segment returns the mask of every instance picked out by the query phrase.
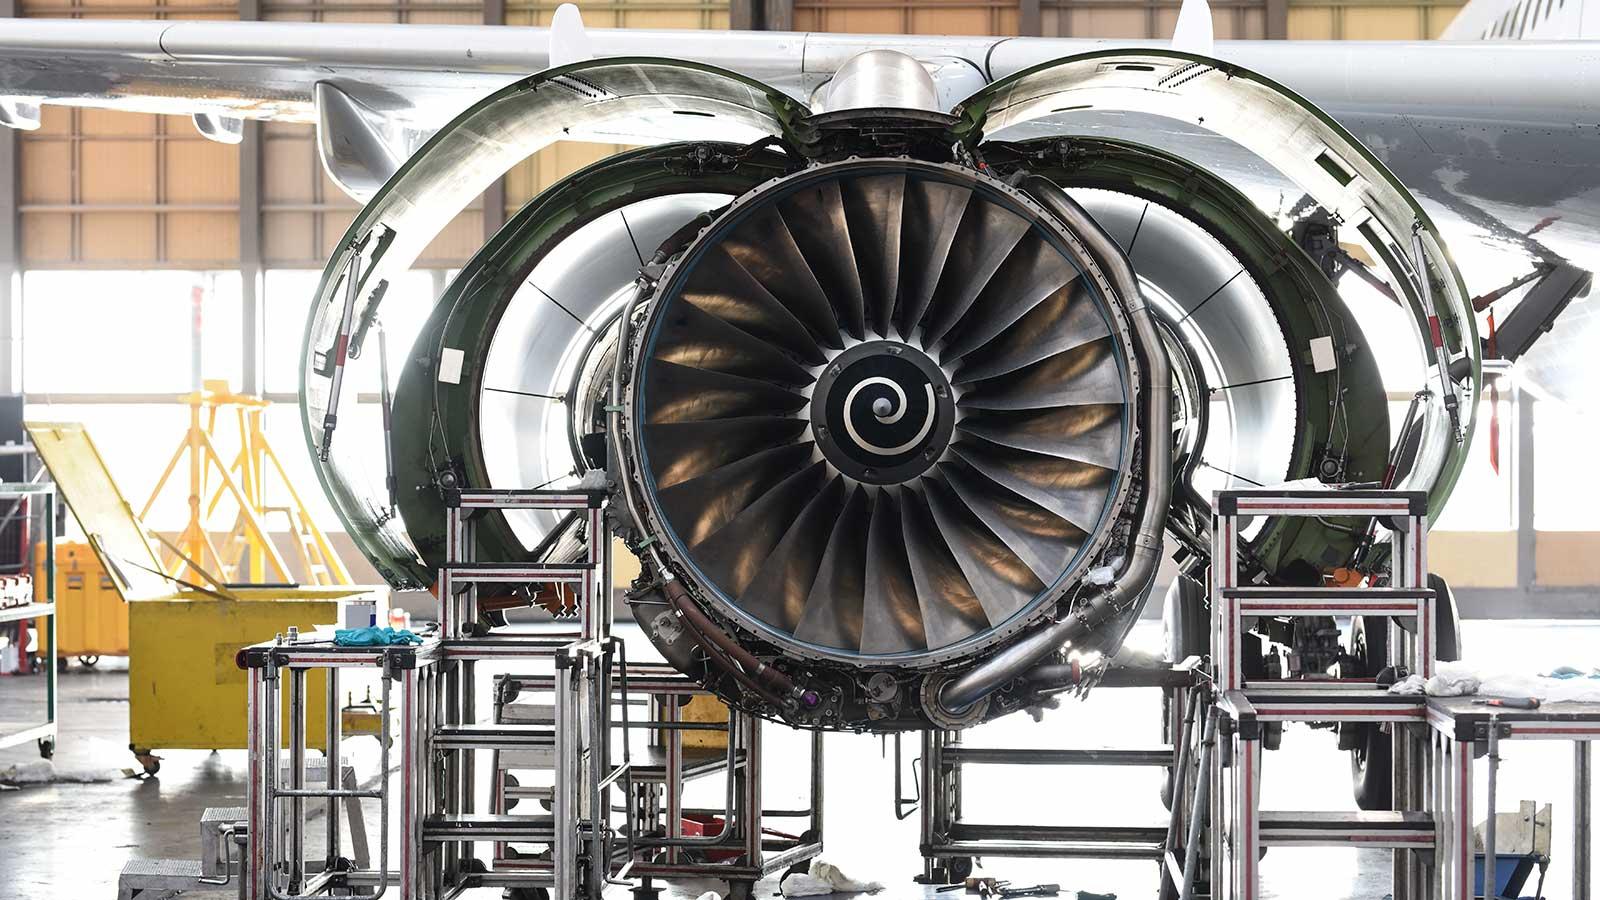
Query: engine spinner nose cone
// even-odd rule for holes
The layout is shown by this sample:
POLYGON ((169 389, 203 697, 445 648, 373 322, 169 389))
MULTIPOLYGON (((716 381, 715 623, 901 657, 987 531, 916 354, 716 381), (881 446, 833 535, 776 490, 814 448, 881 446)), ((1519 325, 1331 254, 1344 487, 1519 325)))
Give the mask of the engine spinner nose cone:
POLYGON ((825 458, 847 477, 874 484, 899 484, 921 475, 941 457, 951 438, 955 420, 955 406, 950 383, 939 367, 920 349, 898 341, 878 340, 857 344, 834 359, 821 373, 812 395, 811 418, 815 438, 825 458))

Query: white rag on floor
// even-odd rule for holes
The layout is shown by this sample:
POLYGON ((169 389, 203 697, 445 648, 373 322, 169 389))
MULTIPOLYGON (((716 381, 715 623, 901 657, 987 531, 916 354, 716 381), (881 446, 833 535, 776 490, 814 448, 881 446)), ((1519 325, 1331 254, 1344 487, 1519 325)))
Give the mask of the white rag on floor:
POLYGON ((5 768, 0 768, 0 783, 19 785, 59 783, 100 783, 112 781, 120 776, 115 770, 85 769, 59 769, 49 760, 38 760, 18 764, 5 768))
POLYGON ((876 882, 858 882, 845 875, 837 866, 814 858, 810 864, 808 873, 794 873, 784 878, 779 887, 785 897, 811 896, 847 892, 858 892, 875 893, 883 889, 883 884, 876 882))
POLYGON ((1544 702, 1600 702, 1600 679, 1586 677, 1556 678, 1538 675, 1484 671, 1459 662, 1440 662, 1434 676, 1426 681, 1419 675, 1413 674, 1391 686, 1389 692, 1399 694, 1425 694, 1429 696, 1459 696, 1481 694, 1486 696, 1520 698, 1532 697, 1544 702))

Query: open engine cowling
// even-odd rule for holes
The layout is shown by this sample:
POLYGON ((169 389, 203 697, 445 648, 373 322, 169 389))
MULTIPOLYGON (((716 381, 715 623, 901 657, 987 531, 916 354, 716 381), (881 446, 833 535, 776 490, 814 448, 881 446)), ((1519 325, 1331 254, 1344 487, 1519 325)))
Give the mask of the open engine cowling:
MULTIPOLYGON (((613 492, 614 528, 642 568, 629 597, 639 622, 667 659, 742 707, 808 727, 884 730, 964 726, 1029 705, 1060 689, 1061 657, 1114 654, 1147 597, 1164 541, 1192 571, 1205 567, 1211 489, 1315 477, 1328 484, 1382 482, 1447 495, 1464 451, 1477 384, 1477 344, 1459 280, 1419 207, 1375 160, 1327 118, 1260 76, 1181 54, 1140 51, 1075 56, 989 87, 948 114, 914 106, 933 90, 878 58, 872 64, 903 79, 879 107, 810 114, 792 99, 728 73, 659 60, 602 60, 537 75, 482 102, 434 139, 365 209, 329 270, 310 327, 305 415, 326 487, 357 540, 394 584, 428 584, 442 545, 442 488, 566 486, 599 475, 613 492), (394 389, 391 466, 375 472, 369 444, 323 429, 326 413, 349 403, 320 372, 317 353, 334 342, 348 266, 358 259, 357 320, 374 321, 383 281, 397 275, 476 189, 563 133, 612 134, 621 126, 666 142, 606 158, 535 197, 462 269, 416 339, 394 389), (1305 198, 1285 217, 1184 152, 1106 133, 1092 117, 1107 110, 1203 122, 1305 198), (1364 320, 1381 316, 1416 335, 1413 408, 1391 430, 1389 392, 1364 320), (1350 306, 1334 279, 1357 258, 1393 291, 1394 312, 1350 306)), ((1340 565, 1379 571, 1385 563, 1366 522, 1263 520, 1249 531, 1251 564, 1265 579, 1294 582, 1340 565)), ((478 560, 555 559, 572 552, 576 524, 551 512, 486 516, 477 527, 478 560)), ((561 611, 539 584, 519 589, 561 611)))

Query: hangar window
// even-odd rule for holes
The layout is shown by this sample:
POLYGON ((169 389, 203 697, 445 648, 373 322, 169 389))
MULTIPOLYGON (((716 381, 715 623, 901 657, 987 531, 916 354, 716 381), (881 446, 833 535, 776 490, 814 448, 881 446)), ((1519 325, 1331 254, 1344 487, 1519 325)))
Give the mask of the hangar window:
POLYGON ((1534 403, 1534 528, 1543 531, 1577 531, 1600 532, 1600 500, 1593 482, 1593 449, 1600 440, 1600 411, 1580 409, 1555 400, 1534 403))
MULTIPOLYGON (((1511 403, 1502 390, 1499 405, 1498 472, 1492 462, 1491 420, 1493 411, 1486 392, 1480 404, 1471 448, 1458 481, 1443 514, 1435 524, 1437 531, 1480 532, 1509 531, 1515 529, 1515 474, 1512 450, 1515 427, 1511 403)), ((1403 416, 1407 404, 1391 402, 1391 421, 1398 426, 1396 415, 1403 416)))
POLYGON ((242 373, 239 349, 241 286, 239 272, 145 271, 35 271, 26 272, 22 288, 24 346, 22 372, 24 389, 31 395, 106 393, 109 387, 104 373, 116 362, 115 394, 183 393, 193 387, 192 357, 195 326, 200 326, 201 375, 205 378, 225 378, 237 387, 242 373))

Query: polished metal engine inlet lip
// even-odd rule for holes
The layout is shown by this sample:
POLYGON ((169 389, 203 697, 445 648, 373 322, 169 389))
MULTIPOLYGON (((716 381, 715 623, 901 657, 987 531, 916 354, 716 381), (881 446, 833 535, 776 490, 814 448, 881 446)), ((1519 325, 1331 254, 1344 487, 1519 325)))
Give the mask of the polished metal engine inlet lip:
POLYGON ((798 658, 846 665, 852 669, 923 669, 960 663, 1006 642, 1050 615, 1096 562, 1101 562, 1111 533, 1110 524, 1125 514, 1126 502, 1136 479, 1129 477, 1140 432, 1133 411, 1139 408, 1139 366, 1123 302, 1105 299, 1118 296, 1089 248, 1029 196, 986 174, 964 166, 903 158, 854 159, 814 165, 799 173, 770 181, 741 197, 663 272, 653 293, 653 303, 635 332, 632 369, 621 402, 623 441, 633 459, 626 461, 627 475, 640 489, 633 492, 635 520, 641 525, 645 539, 683 574, 693 593, 713 614, 754 638, 798 658), (751 207, 807 185, 847 175, 906 174, 961 185, 1029 220, 1088 279, 1096 307, 1106 323, 1123 387, 1122 443, 1109 498, 1079 551, 1047 587, 1007 620, 944 647, 880 655, 853 653, 804 641, 752 616, 702 572, 660 508, 640 428, 646 419, 641 387, 655 328, 667 305, 659 300, 677 296, 700 251, 728 232, 751 207))

